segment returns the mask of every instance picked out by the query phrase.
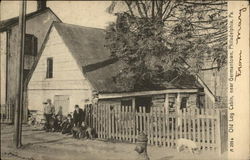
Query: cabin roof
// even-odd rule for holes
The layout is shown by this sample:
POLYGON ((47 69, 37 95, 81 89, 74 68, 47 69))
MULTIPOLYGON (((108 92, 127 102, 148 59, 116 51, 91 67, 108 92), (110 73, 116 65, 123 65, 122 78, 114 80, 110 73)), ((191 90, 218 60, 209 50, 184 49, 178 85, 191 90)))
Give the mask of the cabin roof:
MULTIPOLYGON (((3 32, 7 30, 13 26, 17 25, 19 20, 19 16, 17 16, 15 17, 1 21, 0 22, 0 32, 3 32)), ((42 10, 39 10, 32 12, 28 14, 26 14, 26 20, 28 20, 32 18, 47 12, 49 12, 53 14, 61 21, 52 10, 48 7, 42 10)))
MULTIPOLYGON (((116 85, 115 78, 122 68, 121 62, 116 59, 111 57, 111 54, 107 48, 105 48, 105 30, 101 29, 86 27, 75 25, 63 23, 54 22, 53 24, 62 39, 72 55, 76 61, 84 76, 86 77, 93 87, 95 89, 100 93, 120 93, 125 91, 116 85)), ((126 90, 126 92, 142 91, 154 90, 173 89, 196 89, 201 88, 195 79, 195 77, 190 75, 186 75, 178 76, 174 74, 170 73, 166 73, 166 77, 168 77, 168 82, 161 84, 155 88, 150 88, 139 90, 126 90)))

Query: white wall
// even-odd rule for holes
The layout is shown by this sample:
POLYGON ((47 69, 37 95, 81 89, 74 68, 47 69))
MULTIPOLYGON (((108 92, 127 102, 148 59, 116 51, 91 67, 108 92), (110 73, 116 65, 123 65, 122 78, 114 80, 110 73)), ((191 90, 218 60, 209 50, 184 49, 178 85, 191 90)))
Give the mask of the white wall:
POLYGON ((6 54, 6 40, 7 40, 6 36, 6 32, 2 32, 1 34, 0 32, 0 46, 1 62, 1 66, 0 70, 1 74, 1 87, 0 85, 1 91, 1 104, 5 104, 6 98, 6 57, 7 59, 6 54))
POLYGON ((90 90, 29 90, 28 93, 28 103, 29 109, 41 110, 41 111, 43 110, 43 106, 42 102, 46 101, 49 97, 51 99, 53 104, 54 104, 54 96, 57 95, 69 95, 70 100, 69 111, 70 112, 72 112, 74 109, 74 105, 77 104, 78 104, 82 109, 85 103, 85 99, 90 98, 91 98, 91 92, 88 91, 90 90))
POLYGON ((68 95, 70 98, 70 106, 69 110, 73 110, 75 104, 79 104, 80 106, 84 106, 85 99, 91 100, 92 96, 92 90, 91 86, 87 80, 83 75, 75 60, 72 56, 68 49, 65 45, 63 41, 54 27, 53 27, 50 34, 45 48, 28 85, 28 105, 29 109, 33 109, 42 110, 43 106, 42 107, 42 102, 49 98, 53 100, 55 95, 68 95), (53 79, 46 79, 47 58, 52 56, 53 60, 53 79))

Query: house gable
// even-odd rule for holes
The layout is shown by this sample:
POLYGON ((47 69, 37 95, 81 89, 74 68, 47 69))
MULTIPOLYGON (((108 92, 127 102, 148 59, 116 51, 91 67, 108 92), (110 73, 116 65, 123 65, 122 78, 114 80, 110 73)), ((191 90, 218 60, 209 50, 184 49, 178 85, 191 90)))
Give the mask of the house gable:
MULTIPOLYGON (((49 14, 55 18, 53 19, 55 19, 61 22, 61 21, 57 15, 49 8, 47 8, 43 10, 38 10, 34 12, 32 12, 28 14, 26 14, 26 20, 27 22, 32 19, 37 17, 43 14, 49 14)), ((18 17, 14 17, 6 20, 0 21, 0 32, 3 32, 8 30, 13 27, 18 25, 18 21, 19 17, 17 16, 18 17)))
POLYGON ((89 90, 92 88, 90 84, 84 76, 81 70, 77 64, 74 58, 67 47, 55 28, 52 27, 46 43, 43 50, 41 53, 38 63, 37 63, 30 80, 28 84, 28 90, 73 90, 71 89, 78 90, 89 90), (46 78, 47 66, 47 59, 52 57, 53 61, 53 78, 46 78))

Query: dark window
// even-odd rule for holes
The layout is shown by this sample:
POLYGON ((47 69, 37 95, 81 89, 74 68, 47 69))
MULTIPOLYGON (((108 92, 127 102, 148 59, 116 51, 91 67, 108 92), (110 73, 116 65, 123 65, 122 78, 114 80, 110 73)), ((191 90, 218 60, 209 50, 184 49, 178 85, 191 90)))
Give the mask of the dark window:
POLYGON ((135 107, 137 112, 139 112, 139 107, 144 107, 146 112, 146 113, 150 113, 150 108, 152 105, 152 98, 150 97, 136 97, 135 100, 135 107))
POLYGON ((53 58, 47 58, 47 65, 46 78, 53 78, 53 58))
POLYGON ((180 109, 187 108, 187 102, 188 98, 187 97, 183 97, 181 100, 181 104, 180 109))
POLYGON ((33 56, 37 56, 37 48, 38 42, 37 44, 37 39, 34 35, 28 34, 26 34, 25 37, 25 41, 24 54, 27 55, 33 56))
POLYGON ((121 100, 121 106, 132 106, 132 100, 121 100))
POLYGON ((198 95, 197 102, 197 106, 200 108, 204 108, 205 106, 205 95, 198 95))
POLYGON ((175 97, 169 97, 168 102, 169 100, 169 112, 175 112, 175 97))

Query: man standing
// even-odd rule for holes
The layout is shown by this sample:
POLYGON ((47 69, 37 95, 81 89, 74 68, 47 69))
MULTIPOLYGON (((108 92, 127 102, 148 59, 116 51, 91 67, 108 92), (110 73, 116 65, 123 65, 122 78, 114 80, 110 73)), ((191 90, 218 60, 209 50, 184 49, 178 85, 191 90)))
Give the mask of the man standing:
POLYGON ((52 117, 55 113, 55 108, 53 104, 51 103, 51 99, 47 99, 47 102, 45 104, 44 111, 45 121, 46 119, 45 127, 46 131, 49 131, 51 128, 50 123, 49 123, 52 118, 52 117))
POLYGON ((80 108, 79 107, 78 105, 75 105, 75 110, 73 114, 73 118, 74 124, 75 126, 79 127, 83 124, 82 123, 85 119, 85 115, 84 111, 80 108))

